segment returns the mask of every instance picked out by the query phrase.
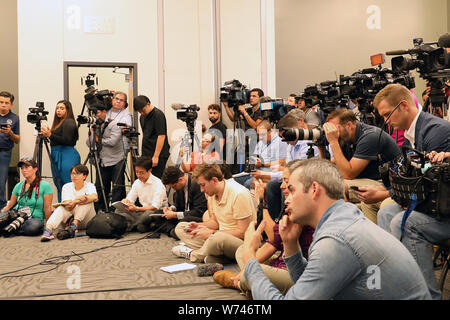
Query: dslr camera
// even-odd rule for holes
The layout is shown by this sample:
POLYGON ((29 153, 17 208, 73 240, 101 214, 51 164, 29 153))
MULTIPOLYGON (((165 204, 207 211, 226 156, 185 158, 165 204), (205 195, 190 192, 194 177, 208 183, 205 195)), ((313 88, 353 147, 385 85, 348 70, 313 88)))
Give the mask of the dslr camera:
POLYGON ((99 117, 97 116, 87 116, 79 115, 77 118, 78 125, 79 124, 98 125, 98 126, 102 125, 105 121, 99 117))
POLYGON ((10 209, 7 213, 0 214, 0 224, 1 232, 4 237, 9 237, 19 229, 23 224, 27 220, 31 217, 31 213, 30 208, 26 207, 19 210, 10 209))

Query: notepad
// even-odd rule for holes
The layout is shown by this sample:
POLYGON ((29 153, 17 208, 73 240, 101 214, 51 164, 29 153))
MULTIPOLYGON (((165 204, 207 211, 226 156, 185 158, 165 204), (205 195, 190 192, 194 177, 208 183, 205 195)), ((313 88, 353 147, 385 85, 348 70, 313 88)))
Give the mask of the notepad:
POLYGON ((188 263, 180 263, 182 264, 177 264, 163 267, 159 268, 163 271, 170 273, 172 273, 184 271, 191 270, 196 268, 196 265, 188 263))
POLYGON ((63 206, 64 207, 68 204, 66 203, 62 203, 64 202, 60 203, 56 203, 52 204, 53 208, 58 208, 56 207, 63 206))

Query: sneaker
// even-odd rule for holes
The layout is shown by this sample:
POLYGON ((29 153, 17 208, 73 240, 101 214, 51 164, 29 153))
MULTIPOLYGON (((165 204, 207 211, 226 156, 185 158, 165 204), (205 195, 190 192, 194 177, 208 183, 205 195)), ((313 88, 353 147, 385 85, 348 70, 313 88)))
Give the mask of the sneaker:
POLYGON ((42 236, 41 237, 41 242, 47 242, 53 239, 54 239, 53 231, 47 228, 44 228, 44 231, 42 236))
POLYGON ((172 253, 176 256, 183 258, 190 259, 190 254, 194 250, 186 246, 180 245, 172 248, 172 253))

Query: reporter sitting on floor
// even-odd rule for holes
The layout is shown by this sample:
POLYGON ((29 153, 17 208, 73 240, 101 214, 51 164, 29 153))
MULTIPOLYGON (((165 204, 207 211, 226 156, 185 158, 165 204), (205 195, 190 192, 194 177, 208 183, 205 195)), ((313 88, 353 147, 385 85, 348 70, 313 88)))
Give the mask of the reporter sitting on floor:
POLYGON ((192 222, 182 222, 177 225, 175 231, 180 240, 184 242, 187 246, 176 246, 171 250, 175 255, 189 259, 191 262, 208 263, 216 262, 223 263, 230 261, 234 261, 237 248, 242 244, 245 231, 251 221, 256 221, 256 211, 249 190, 235 182, 226 181, 219 165, 215 164, 201 164, 194 170, 193 178, 200 185, 200 190, 208 196, 208 210, 202 223, 192 222))
POLYGON ((200 189, 200 187, 197 182, 192 180, 191 174, 187 173, 183 173, 180 169, 174 166, 170 166, 165 169, 162 178, 162 183, 169 186, 175 190, 173 197, 175 209, 173 207, 169 208, 167 207, 163 209, 164 213, 162 217, 155 217, 153 220, 160 225, 165 224, 160 231, 166 233, 172 237, 178 239, 175 233, 175 227, 179 221, 188 222, 192 221, 201 222, 204 213, 207 209, 207 201, 205 195, 200 189))
POLYGON ((74 237, 78 229, 85 229, 89 222, 96 214, 94 206, 94 202, 98 200, 98 197, 95 185, 85 181, 89 173, 89 169, 84 165, 78 164, 73 166, 70 172, 72 182, 65 184, 62 188, 62 205, 58 206, 48 220, 40 241, 45 242, 54 239, 54 231, 63 224, 65 224, 73 218, 73 220, 70 225, 66 227, 68 237, 74 237))
POLYGON ((6 206, 2 209, 2 213, 8 212, 11 209, 19 210, 27 207, 31 210, 31 215, 20 227, 15 233, 16 235, 33 236, 41 235, 44 224, 44 221, 50 217, 52 210, 53 191, 51 185, 46 181, 42 180, 37 164, 32 158, 23 158, 19 161, 17 166, 21 168, 22 174, 25 180, 15 185, 10 199, 6 206))
POLYGON ((251 223, 245 235, 243 250, 243 257, 245 265, 244 274, 252 289, 252 295, 255 300, 354 299, 430 299, 431 297, 424 278, 415 260, 405 247, 391 235, 368 220, 356 206, 344 201, 344 182, 338 169, 327 160, 317 159, 299 161, 289 177, 288 213, 280 222, 280 233, 283 243, 285 261, 294 284, 285 295, 281 294, 264 273, 256 257, 256 253, 261 241, 261 233, 265 226, 264 220, 255 231, 255 224, 251 223), (298 240, 302 225, 308 225, 315 228, 314 239, 309 249, 309 260, 304 259, 298 240))
POLYGON ((160 179, 152 175, 152 158, 148 157, 140 157, 134 162, 136 177, 138 178, 133 184, 131 189, 126 198, 121 201, 125 208, 121 210, 116 209, 116 213, 123 215, 127 220, 127 231, 133 231, 136 227, 139 232, 146 232, 147 228, 143 223, 148 217, 164 207, 168 205, 166 189, 160 179), (135 203, 138 198, 142 206, 140 207, 136 206, 135 203))
MULTIPOLYGON (((266 225, 265 232, 267 234, 268 240, 257 251, 256 256, 265 274, 282 294, 286 294, 289 289, 293 284, 283 258, 283 244, 280 235, 278 221, 287 213, 285 205, 278 218, 273 221, 269 214, 267 209, 263 209, 263 219, 266 225)), ((238 289, 244 292, 250 291, 251 289, 244 275, 243 250, 243 246, 240 246, 236 252, 236 260, 241 270, 237 275, 227 270, 219 271, 214 274, 213 279, 219 284, 225 287, 238 289)), ((299 243, 304 257, 308 260, 308 250, 313 238, 314 229, 308 226, 304 226, 300 234, 299 243)), ((288 184, 291 170, 299 159, 288 163, 283 171, 281 188, 286 200, 289 195, 288 184)), ((256 181, 255 192, 255 196, 260 197, 264 190, 260 183, 256 181)))

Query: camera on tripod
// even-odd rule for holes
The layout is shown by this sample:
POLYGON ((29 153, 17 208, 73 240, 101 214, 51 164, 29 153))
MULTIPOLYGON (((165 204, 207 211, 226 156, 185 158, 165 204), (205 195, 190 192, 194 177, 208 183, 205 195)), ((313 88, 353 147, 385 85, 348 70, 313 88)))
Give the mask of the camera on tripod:
POLYGON ((36 107, 29 108, 29 112, 27 116, 27 120, 29 123, 36 124, 40 127, 40 122, 44 120, 47 120, 47 115, 50 113, 47 111, 45 111, 44 102, 36 102, 36 107))
POLYGON ((191 122, 196 122, 194 121, 198 118, 198 114, 197 112, 201 109, 196 105, 191 105, 187 106, 183 106, 180 110, 177 110, 177 119, 188 123, 191 122))
POLYGON ((112 108, 112 98, 115 94, 109 90, 105 90, 97 91, 92 85, 85 90, 85 96, 84 96, 86 104, 89 110, 95 113, 97 109, 102 108, 108 110, 112 108))
POLYGON ((220 101, 223 102, 227 102, 229 106, 234 108, 236 113, 238 107, 241 105, 250 104, 250 90, 238 80, 232 80, 224 83, 224 87, 221 88, 220 101))
POLYGON ((385 53, 388 55, 400 55, 392 59, 392 67, 394 71, 407 71, 417 69, 420 75, 423 79, 428 80, 431 87, 429 98, 433 107, 439 107, 446 103, 446 99, 444 91, 445 86, 445 82, 450 76, 450 54, 447 50, 450 46, 450 34, 445 34, 439 38, 438 42, 428 43, 424 43, 422 38, 413 39, 414 49, 392 51, 385 53), (412 60, 402 56, 407 54, 412 55, 412 60))

